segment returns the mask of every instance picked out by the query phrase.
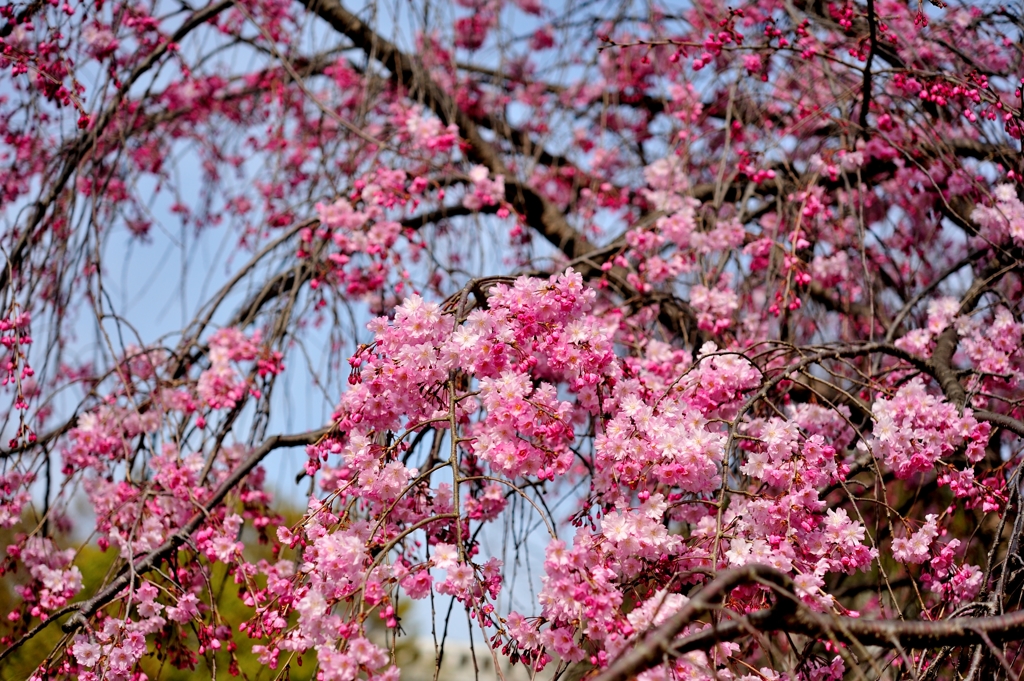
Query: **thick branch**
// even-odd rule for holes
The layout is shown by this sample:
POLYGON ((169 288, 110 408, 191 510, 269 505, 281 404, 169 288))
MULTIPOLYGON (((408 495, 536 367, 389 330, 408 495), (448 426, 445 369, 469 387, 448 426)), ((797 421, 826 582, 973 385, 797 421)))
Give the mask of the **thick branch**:
POLYGON ((524 183, 517 181, 505 165, 497 150, 483 138, 475 121, 460 109, 452 97, 438 86, 416 62, 342 6, 338 0, 300 0, 306 7, 323 19, 337 31, 345 35, 371 58, 375 59, 389 70, 397 84, 423 95, 426 104, 446 123, 455 123, 468 143, 468 154, 471 159, 483 164, 495 175, 504 175, 506 182, 506 199, 527 222, 571 259, 589 252, 593 247, 586 238, 571 226, 557 207, 524 183))
MULTIPOLYGON (((506 166, 497 149, 483 138, 476 122, 460 109, 454 99, 436 84, 416 62, 343 7, 339 0, 300 0, 304 5, 349 39, 369 56, 389 69, 396 83, 422 95, 427 105, 446 123, 455 123, 468 143, 467 156, 486 166, 493 174, 505 176, 506 199, 528 224, 572 260, 580 262, 578 269, 584 277, 601 276, 600 262, 591 262, 585 257, 596 250, 586 237, 571 226, 560 209, 527 184, 516 179, 506 166)), ((625 273, 618 268, 607 274, 628 299, 640 295, 627 283, 625 273)), ((676 315, 661 314, 660 319, 675 334, 686 329, 685 321, 676 315)))
POLYGON ((661 625, 652 631, 628 652, 610 665, 595 681, 627 681, 642 672, 660 664, 671 651, 675 637, 688 625, 709 611, 736 586, 764 579, 786 588, 792 583, 788 576, 770 567, 759 565, 750 565, 740 568, 728 570, 723 572, 677 612, 661 625))
POLYGON ((962 617, 936 621, 869 620, 813 612, 799 599, 789 576, 768 566, 755 564, 724 571, 668 620, 648 634, 627 653, 615 661, 595 681, 626 681, 670 658, 695 650, 706 650, 714 643, 734 640, 757 631, 796 634, 827 640, 888 648, 901 647, 906 649, 972 645, 992 641, 1001 642, 1018 639, 1024 634, 1024 611, 986 617, 962 617), (776 594, 777 604, 771 608, 719 623, 685 638, 676 638, 686 626, 719 609, 718 604, 735 586, 756 583, 770 588, 776 594))
MULTIPOLYGON (((953 357, 959 344, 959 335, 955 325, 950 325, 938 335, 931 358, 927 364, 927 370, 939 384, 946 398, 962 409, 967 406, 968 396, 959 379, 953 361, 953 357)), ((1010 268, 1004 267, 997 261, 992 265, 984 270, 961 300, 960 313, 965 314, 973 310, 989 287, 993 279, 1001 275, 1010 268)), ((974 409, 974 416, 980 420, 987 421, 1024 438, 1024 422, 1008 415, 981 409, 974 409)))

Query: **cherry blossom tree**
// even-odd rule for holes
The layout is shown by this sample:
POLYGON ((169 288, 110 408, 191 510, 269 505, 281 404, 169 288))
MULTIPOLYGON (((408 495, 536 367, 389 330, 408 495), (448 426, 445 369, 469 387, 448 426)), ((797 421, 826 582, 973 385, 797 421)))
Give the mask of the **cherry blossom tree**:
POLYGON ((398 679, 396 651, 413 631, 408 612, 428 612, 440 666, 450 619, 468 620, 478 661, 508 662, 564 679, 1017 679, 1024 668, 1022 441, 1024 434, 1024 205, 1021 201, 1024 9, 1019 3, 751 0, 670 3, 512 0, 405 1, 263 0, 17 1, 0 6, 0 212, 0 337, 3 365, 0 526, 7 533, 0 571, 12 591, 0 630, 0 665, 30 664, 34 679, 145 679, 192 669, 196 677, 398 679), (129 302, 159 288, 172 313, 129 302), (299 520, 281 512, 300 498, 299 520))

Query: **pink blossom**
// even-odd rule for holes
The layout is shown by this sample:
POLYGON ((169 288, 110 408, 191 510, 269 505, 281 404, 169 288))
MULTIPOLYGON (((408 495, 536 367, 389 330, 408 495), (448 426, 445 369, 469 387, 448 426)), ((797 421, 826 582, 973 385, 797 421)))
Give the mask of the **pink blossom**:
POLYGON ((924 526, 907 538, 894 538, 892 542, 893 555, 899 561, 911 563, 921 563, 929 558, 929 550, 933 541, 938 535, 935 515, 930 513, 924 526))

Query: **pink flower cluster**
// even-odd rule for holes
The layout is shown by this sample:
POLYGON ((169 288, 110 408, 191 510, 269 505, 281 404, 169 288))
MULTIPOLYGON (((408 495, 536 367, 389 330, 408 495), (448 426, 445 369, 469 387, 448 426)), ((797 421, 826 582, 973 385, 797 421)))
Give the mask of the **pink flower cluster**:
MULTIPOLYGON (((828 509, 817 493, 807 488, 770 499, 745 499, 731 506, 723 521, 732 536, 726 556, 730 565, 738 566, 753 563, 767 564, 786 572, 795 572, 794 580, 800 593, 811 604, 824 609, 832 608, 835 600, 822 589, 829 573, 841 572, 850 573, 869 568, 878 552, 864 545, 865 529, 861 523, 850 518, 844 509, 828 509)), ((715 527, 708 519, 700 527, 702 535, 713 536, 715 527)))
POLYGON ((185 592, 177 601, 177 605, 168 607, 159 602, 160 589, 152 582, 143 582, 132 591, 130 599, 138 615, 138 619, 109 617, 102 620, 102 626, 93 629, 87 634, 78 634, 70 651, 80 667, 80 678, 86 681, 98 681, 103 678, 124 681, 135 677, 137 663, 148 651, 146 636, 160 632, 170 620, 179 624, 186 624, 199 616, 198 599, 193 592, 185 592))
POLYGON ((924 562, 929 556, 932 543, 939 533, 935 514, 929 514, 926 518, 926 523, 909 537, 898 537, 893 539, 892 544, 893 555, 898 561, 919 564, 924 562))
POLYGON ((470 190, 463 198, 462 205, 471 210, 478 210, 485 206, 497 205, 504 200, 505 196, 504 176, 498 174, 492 181, 487 167, 480 165, 475 165, 470 170, 468 174, 471 183, 470 190))
POLYGON ((29 487, 35 479, 35 475, 31 473, 21 473, 13 471, 4 475, 0 475, 0 528, 8 528, 17 524, 21 519, 22 510, 31 500, 31 495, 29 487))
MULTIPOLYGON (((1001 554, 1003 537, 953 534, 995 512, 1011 513, 1021 455, 1024 330, 1017 249, 1024 246, 1024 197, 1006 142, 1021 137, 1018 46, 999 29, 1013 18, 968 6, 922 10, 919 3, 878 0, 877 39, 907 67, 862 69, 873 56, 858 3, 700 2, 669 12, 637 3, 635 17, 537 0, 465 0, 424 13, 415 37, 385 18, 282 0, 244 0, 218 12, 151 14, 145 2, 90 8, 54 0, 0 10, 7 27, 0 49, 11 82, 0 99, 0 199, 7 208, 0 327, 0 381, 10 392, 8 449, 0 454, 0 529, 14 528, 0 574, 12 569, 20 600, 0 638, 7 645, 80 597, 100 604, 43 664, 36 677, 142 681, 154 657, 184 669, 226 657, 236 644, 210 585, 226 574, 254 616, 242 627, 261 663, 285 675, 293 659, 314 659, 320 681, 397 680, 394 652, 367 630, 379 620, 391 645, 401 633, 402 600, 450 596, 496 648, 538 670, 555 659, 604 666, 681 608, 724 569, 765 563, 790 575, 809 608, 849 615, 832 594, 890 572, 886 596, 856 601, 872 617, 903 609, 944 618, 992 587, 973 559, 1001 554), (214 226, 255 258, 205 310, 218 319, 243 288, 254 293, 237 328, 211 329, 199 318, 172 348, 124 346, 130 319, 96 254, 119 252, 117 238, 157 239, 155 205, 190 235, 214 226), (266 436, 284 353, 329 336, 330 382, 347 324, 375 314, 327 430, 266 436), (505 613, 520 568, 481 537, 504 522, 549 533, 536 610, 505 613), (273 513, 258 458, 301 442, 307 445, 308 507, 290 527, 273 513), (72 535, 112 553, 119 589, 82 594, 82 563, 58 541, 79 498, 89 501, 95 526, 72 535), (88 369, 61 365, 78 351, 76 306, 94 314, 105 346, 88 369), (302 57, 311 21, 338 35, 343 49, 302 57), (479 245, 480 212, 505 220, 508 242, 479 245), (577 266, 550 277, 470 277, 557 264, 577 266), (247 559, 242 539, 270 542, 271 560, 247 559), (176 178, 195 165, 204 190, 190 193, 176 178), (935 351, 940 338, 956 341, 947 368, 935 351), (43 476, 53 454, 62 460, 59 482, 43 476), (968 204, 974 231, 950 210, 968 204), (570 68, 543 69, 557 52, 570 68), (245 66, 255 40, 265 56, 245 66)), ((745 642, 712 644, 640 673, 639 679, 837 680, 846 673, 833 641, 819 640, 787 675, 771 670, 785 637, 742 634, 745 642)), ((743 615, 769 606, 779 593, 745 583, 726 594, 721 608, 743 615)))
POLYGON ((691 288, 690 297, 690 302, 698 314, 698 327, 717 335, 732 325, 734 313, 739 309, 739 301, 735 292, 728 288, 716 288, 710 289, 701 285, 697 285, 691 288))
MULTIPOLYGON (((255 360, 261 354, 260 335, 257 331, 250 339, 240 331, 233 328, 226 328, 218 331, 210 338, 209 345, 210 367, 200 375, 197 386, 198 397, 212 409, 232 409, 248 392, 259 393, 238 371, 236 365, 241 362, 255 360)), ((276 374, 283 370, 280 353, 274 353, 261 359, 257 366, 259 375, 276 374)))
MULTIPOLYGON (((492 521, 507 504, 502 485, 484 481, 459 484, 461 518, 452 520, 455 491, 445 482, 433 487, 390 453, 404 451, 406 436, 431 425, 437 438, 455 421, 465 433, 459 446, 460 476, 485 473, 498 479, 553 479, 571 471, 578 408, 589 414, 599 409, 599 392, 619 373, 610 330, 589 314, 595 292, 583 286, 581 276, 571 270, 547 280, 520 278, 511 285, 497 284, 490 290, 487 309, 476 309, 457 320, 458 300, 446 309, 413 295, 399 307, 393 320, 379 319, 369 324, 375 339, 351 360, 354 371, 351 389, 343 395, 336 418, 344 438, 327 440, 309 450, 322 472, 321 483, 332 495, 360 500, 366 520, 342 519, 320 504, 312 505, 301 535, 282 529, 280 540, 303 545, 303 564, 292 579, 294 600, 277 599, 248 632, 271 639, 261 650, 272 661, 279 650, 324 649, 356 622, 324 616, 327 608, 343 606, 341 613, 376 607, 390 622, 388 593, 399 584, 412 597, 422 597, 432 588, 428 565, 447 571, 435 589, 463 601, 486 620, 502 584, 499 561, 470 561, 479 549, 468 542, 468 523, 492 521), (433 557, 426 562, 414 543, 402 540, 411 528, 429 522, 433 557), (398 558, 388 565, 372 559, 370 547, 391 546, 398 558), (299 611, 298 625, 282 630, 282 606, 299 611), (580 406, 559 397, 557 385, 567 386, 580 406), (389 446, 385 431, 400 435, 400 441, 389 446), (461 371, 469 380, 452 380, 461 371)), ((660 534, 667 547, 672 541, 653 516, 636 530, 648 537, 660 534)))
POLYGON ((1024 379, 1024 325, 1016 321, 1012 313, 1003 306, 998 306, 992 315, 958 319, 958 329, 962 338, 961 342, 962 348, 976 370, 984 375, 981 383, 987 391, 996 393, 1007 392, 1019 387, 1024 379))
POLYGON ((159 426, 159 416, 155 411, 136 415, 118 406, 103 405, 94 411, 87 412, 78 417, 76 426, 69 433, 69 443, 63 450, 63 472, 67 475, 91 468, 102 469, 104 461, 124 458, 128 452, 125 439, 147 432, 151 432, 159 426))
MULTIPOLYGON (((395 222, 381 219, 383 211, 380 207, 372 204, 364 211, 357 211, 348 200, 341 198, 328 205, 318 203, 316 207, 322 228, 329 231, 331 238, 342 254, 349 255, 361 252, 371 254, 386 252, 396 241, 400 231, 400 225, 395 222)), ((371 198, 382 189, 368 184, 362 191, 371 198)), ((403 171, 397 171, 401 174, 393 180, 404 184, 405 176, 403 171)), ((335 260, 341 260, 339 255, 335 260)))
POLYGON ((451 124, 444 126, 438 118, 427 115, 426 111, 402 107, 399 113, 407 116, 405 123, 405 129, 413 146, 431 155, 450 151, 459 140, 457 125, 451 124))
POLYGON ((966 446, 967 461, 976 462, 983 457, 990 430, 988 423, 977 421, 968 408, 961 416, 954 405, 928 392, 920 378, 915 378, 900 387, 891 400, 879 399, 871 409, 875 420, 868 448, 894 471, 898 477, 904 479, 918 473, 932 470, 936 462, 953 452, 957 447, 966 446))
POLYGON ((936 540, 947 532, 939 527, 939 517, 935 514, 927 514, 924 525, 907 536, 893 538, 892 545, 893 558, 902 563, 924 565, 921 576, 922 583, 946 602, 953 604, 963 603, 974 598, 980 590, 984 574, 978 566, 967 563, 957 565, 957 554, 962 552, 960 539, 951 539, 943 544, 936 540))
POLYGON ((622 494, 623 484, 629 489, 643 483, 656 487, 662 485, 690 493, 710 492, 720 485, 719 466, 726 439, 724 434, 708 428, 708 422, 702 413, 677 396, 657 400, 655 408, 630 392, 631 382, 622 382, 615 417, 606 422, 604 430, 595 440, 595 456, 596 472, 594 486, 612 500, 622 494))
POLYGON ((365 522, 331 531, 327 528, 338 526, 340 519, 325 506, 312 499, 302 535, 296 536, 284 527, 278 531, 279 540, 292 544, 303 543, 302 561, 299 565, 303 579, 299 586, 295 566, 286 561, 273 565, 261 563, 258 569, 267 575, 267 589, 250 594, 257 609, 257 618, 245 627, 250 636, 272 638, 272 645, 255 644, 253 651, 261 656, 261 662, 276 669, 279 652, 315 650, 324 678, 331 681, 353 681, 362 670, 368 672, 371 678, 397 679, 398 673, 386 652, 359 634, 358 610, 341 610, 348 615, 331 614, 338 604, 352 603, 354 597, 362 593, 362 599, 354 599, 373 607, 387 600, 382 585, 393 580, 401 580, 408 572, 403 567, 382 565, 374 567, 365 546, 371 530, 365 522), (285 616, 291 610, 298 615, 295 626, 287 630, 285 616))
MULTIPOLYGON (((58 549, 50 539, 33 536, 26 538, 22 537, 22 541, 8 545, 5 550, 8 556, 20 561, 28 569, 31 580, 25 584, 19 584, 14 587, 16 593, 20 596, 29 615, 45 620, 47 614, 66 605, 82 588, 82 575, 78 567, 72 564, 75 557, 75 549, 58 549)), ((16 609, 7 614, 9 620, 15 621, 23 615, 16 609)))
POLYGON ((911 330, 896 341, 897 347, 926 358, 931 356, 933 342, 937 336, 953 323, 957 323, 962 327, 968 319, 958 317, 959 311, 959 301, 949 297, 941 297, 930 300, 927 307, 927 321, 925 327, 911 330))
POLYGON ((20 312, 0 319, 0 343, 6 352, 3 358, 3 376, 0 380, 0 385, 5 385, 32 377, 34 373, 25 361, 24 353, 28 346, 32 344, 31 327, 31 314, 27 312, 20 312))
POLYGON ((993 244, 1001 244, 1009 238, 1019 246, 1024 244, 1024 205, 1018 197, 1015 185, 1011 184, 1001 184, 995 187, 993 194, 994 202, 989 206, 978 206, 971 212, 971 219, 979 224, 982 228, 981 236, 993 244))

